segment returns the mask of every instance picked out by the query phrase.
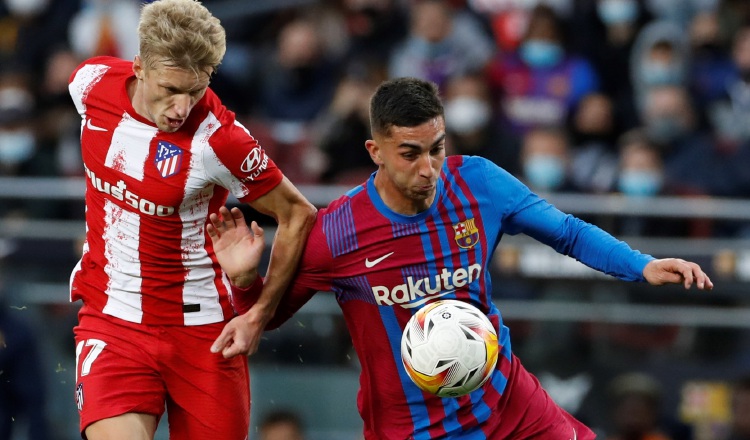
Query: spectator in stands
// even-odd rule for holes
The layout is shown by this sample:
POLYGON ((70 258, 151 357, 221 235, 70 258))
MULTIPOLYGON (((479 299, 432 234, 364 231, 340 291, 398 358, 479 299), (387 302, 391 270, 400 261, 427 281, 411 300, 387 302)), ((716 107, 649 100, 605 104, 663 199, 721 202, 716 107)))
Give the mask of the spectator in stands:
POLYGON ((7 48, 12 48, 10 53, 3 54, 1 59, 3 67, 13 63, 26 71, 33 81, 38 81, 45 64, 47 57, 61 45, 66 45, 68 38, 68 31, 71 18, 80 9, 80 0, 4 0, 5 10, 0 7, 0 27, 2 44, 7 48), (8 14, 3 17, 5 11, 8 14))
POLYGON ((750 375, 746 375, 735 381, 732 391, 731 416, 730 433, 727 440, 750 440, 750 375))
POLYGON ((538 128, 529 132, 523 137, 520 154, 521 172, 521 178, 533 191, 542 193, 571 191, 576 189, 571 182, 569 173, 570 155, 568 139, 564 130, 551 128, 538 128))
MULTIPOLYGON (((259 67, 256 83, 257 97, 255 112, 272 124, 286 122, 303 125, 311 121, 329 104, 335 90, 338 73, 336 62, 327 55, 315 22, 306 18, 296 18, 282 27, 272 52, 259 67)), ((283 143, 294 143, 303 130, 293 130, 292 125, 280 125, 278 130, 274 130, 276 139, 283 143)))
POLYGON ((330 106, 319 118, 316 130, 319 134, 318 147, 326 157, 326 166, 319 180, 325 183, 358 184, 375 170, 369 155, 364 148, 359 148, 370 138, 369 111, 369 99, 377 87, 387 76, 385 66, 364 59, 350 62, 346 73, 339 83, 330 106))
POLYGON ((631 66, 631 52, 636 37, 643 26, 652 17, 643 9, 640 0, 598 0, 594 2, 578 2, 576 14, 572 17, 571 28, 571 44, 590 59, 601 78, 601 91, 615 101, 616 119, 626 129, 634 127, 637 123, 637 116, 633 100, 633 89, 630 76, 631 66))
POLYGON ((266 415, 263 419, 259 427, 260 440, 305 440, 304 426, 300 417, 296 412, 288 410, 277 410, 266 415))
POLYGON ((649 138, 661 148, 668 180, 673 186, 676 194, 693 195, 709 195, 731 197, 741 196, 749 190, 750 174, 744 165, 750 161, 750 148, 726 149, 721 143, 717 143, 712 133, 702 129, 698 124, 698 118, 691 97, 684 87, 664 86, 652 88, 647 94, 643 118, 649 138))
POLYGON ((30 78, 22 71, 11 71, 0 73, 0 175, 7 176, 19 176, 33 174, 34 163, 30 160, 35 156, 37 142, 33 127, 32 120, 36 106, 36 101, 30 78))
MULTIPOLYGON (((660 149, 650 141, 642 130, 632 130, 621 137, 619 143, 619 154, 618 175, 615 190, 626 197, 643 199, 657 196, 668 195, 669 191, 666 187, 664 167, 660 149)), ((684 236, 688 234, 687 229, 684 224, 673 219, 662 219, 658 217, 644 216, 624 216, 616 220, 616 229, 619 234, 626 236, 669 236, 673 237, 684 236)))
POLYGON ((421 0, 412 3, 410 32, 406 39, 394 49, 389 62, 389 76, 393 78, 405 76, 414 77, 432 81, 442 88, 451 77, 459 75, 481 71, 491 59, 494 52, 494 45, 488 32, 484 32, 482 27, 475 17, 454 9, 448 0, 421 0))
POLYGON ((588 61, 569 53, 565 45, 561 24, 553 9, 546 6, 537 6, 532 10, 525 36, 517 51, 506 53, 499 53, 488 69, 488 80, 496 99, 496 105, 499 109, 503 128, 519 137, 535 127, 560 126, 565 124, 572 110, 584 96, 598 89, 599 81, 598 76, 588 61))
POLYGON ((497 125, 487 84, 483 75, 461 75, 452 78, 448 81, 445 87, 446 132, 448 137, 447 147, 452 154, 478 155, 491 160, 511 172, 515 172, 517 168, 519 145, 502 132, 497 125))
POLYGON ((39 141, 39 148, 47 153, 54 165, 49 171, 50 175, 67 176, 83 176, 83 169, 80 153, 80 117, 69 97, 68 86, 69 77, 81 61, 71 50, 61 49, 56 51, 48 58, 43 78, 39 88, 39 108, 38 117, 40 122, 36 131, 39 141))
POLYGON ((405 38, 408 32, 408 22, 405 9, 398 4, 397 0, 344 0, 344 16, 347 27, 349 39, 347 51, 347 59, 358 58, 364 55, 371 57, 373 62, 380 63, 386 65, 394 47, 405 38))
POLYGON ((666 427, 661 413, 662 393, 662 386, 657 380, 649 375, 638 373, 626 373, 614 378, 609 385, 609 390, 612 401, 611 414, 613 427, 606 437, 606 440, 671 440, 676 438, 671 435, 671 425, 666 427))
POLYGON ((615 112, 613 102, 606 94, 592 93, 583 98, 576 109, 572 117, 571 141, 572 147, 571 178, 576 186, 587 192, 598 193, 611 191, 615 178, 617 165, 616 148, 616 139, 619 133, 619 129, 615 120, 615 112))
POLYGON ((635 95, 635 104, 637 109, 642 109, 645 96, 651 88, 658 86, 686 86, 688 78, 689 54, 689 43, 686 34, 682 28, 673 23, 664 21, 659 21, 651 23, 644 27, 638 35, 631 51, 631 78, 635 95))
POLYGON ((727 88, 732 81, 736 79, 736 69, 722 38, 718 13, 714 11, 705 11, 696 15, 691 22, 689 29, 691 53, 690 80, 690 90, 694 95, 698 108, 705 110, 706 106, 726 96, 727 88))
POLYGON ((722 96, 709 105, 708 116, 720 139, 729 148, 736 148, 740 143, 750 140, 750 126, 747 122, 750 118, 750 24, 746 24, 740 28, 734 37, 732 49, 732 60, 734 67, 733 75, 725 82, 722 96))

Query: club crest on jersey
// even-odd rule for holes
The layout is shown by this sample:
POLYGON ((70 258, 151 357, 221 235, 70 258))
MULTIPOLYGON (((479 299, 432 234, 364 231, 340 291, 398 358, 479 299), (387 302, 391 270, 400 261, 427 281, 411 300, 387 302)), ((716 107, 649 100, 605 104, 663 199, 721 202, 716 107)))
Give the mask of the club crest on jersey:
POLYGON ((479 239, 479 231, 475 224, 475 219, 473 218, 452 225, 455 232, 455 240, 459 247, 466 249, 474 247, 477 243, 479 239))
POLYGON ((76 388, 75 394, 75 398, 77 406, 78 412, 82 411, 83 406, 84 402, 83 387, 83 383, 79 383, 76 388))
POLYGON ((179 172, 184 151, 175 145, 165 141, 158 141, 157 146, 157 151, 155 159, 155 164, 159 172, 163 178, 169 177, 179 172))

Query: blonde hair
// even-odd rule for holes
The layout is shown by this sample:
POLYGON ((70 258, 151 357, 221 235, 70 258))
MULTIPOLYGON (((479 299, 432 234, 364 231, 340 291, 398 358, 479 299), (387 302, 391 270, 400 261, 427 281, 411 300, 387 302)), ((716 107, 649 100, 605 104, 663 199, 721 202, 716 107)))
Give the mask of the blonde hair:
POLYGON ((219 20, 210 13, 198 0, 159 0, 146 5, 142 9, 138 30, 140 41, 140 57, 145 67, 154 68, 159 64, 200 72, 213 73, 221 62, 226 50, 226 38, 225 31, 219 20))

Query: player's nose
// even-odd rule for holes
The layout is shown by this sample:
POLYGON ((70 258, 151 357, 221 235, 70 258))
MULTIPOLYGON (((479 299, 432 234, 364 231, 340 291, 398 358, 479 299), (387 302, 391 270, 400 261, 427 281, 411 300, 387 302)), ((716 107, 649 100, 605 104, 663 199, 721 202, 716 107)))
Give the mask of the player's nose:
POLYGON ((191 99, 190 95, 186 94, 182 94, 180 95, 176 95, 174 99, 174 103, 173 107, 177 118, 180 119, 186 118, 190 110, 191 106, 191 99))

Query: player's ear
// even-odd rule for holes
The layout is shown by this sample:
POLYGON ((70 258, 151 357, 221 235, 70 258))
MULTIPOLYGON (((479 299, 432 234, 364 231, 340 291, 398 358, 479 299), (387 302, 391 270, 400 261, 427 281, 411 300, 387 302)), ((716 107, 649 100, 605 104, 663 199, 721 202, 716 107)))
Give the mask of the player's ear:
POLYGON ((365 146, 369 153, 372 160, 375 164, 379 166, 383 164, 383 162, 380 156, 381 152, 380 147, 376 141, 371 139, 366 141, 365 146))
POLYGON ((144 73, 142 63, 139 55, 136 55, 133 62, 133 71, 135 75, 138 80, 142 80, 143 78, 144 73))

